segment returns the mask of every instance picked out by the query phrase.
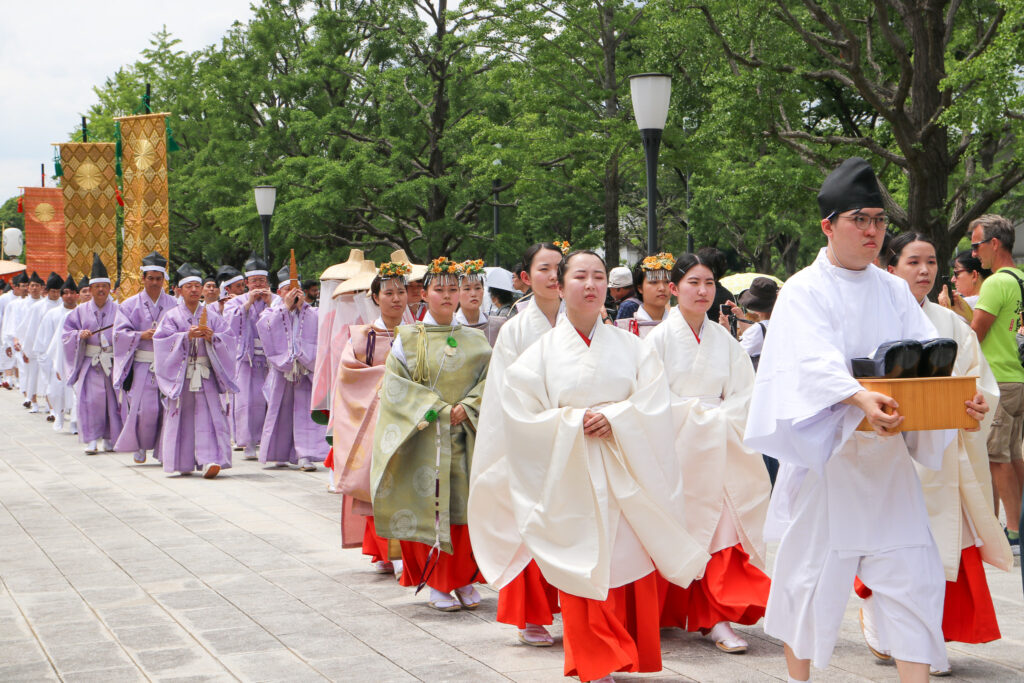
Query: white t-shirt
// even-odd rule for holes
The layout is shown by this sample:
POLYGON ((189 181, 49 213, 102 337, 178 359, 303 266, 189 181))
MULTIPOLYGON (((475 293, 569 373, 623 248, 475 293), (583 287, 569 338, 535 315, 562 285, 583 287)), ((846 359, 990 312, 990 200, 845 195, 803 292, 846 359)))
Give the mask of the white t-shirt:
POLYGON ((754 323, 744 331, 739 340, 740 344, 750 357, 760 356, 764 341, 764 337, 770 320, 766 320, 759 323, 754 323))

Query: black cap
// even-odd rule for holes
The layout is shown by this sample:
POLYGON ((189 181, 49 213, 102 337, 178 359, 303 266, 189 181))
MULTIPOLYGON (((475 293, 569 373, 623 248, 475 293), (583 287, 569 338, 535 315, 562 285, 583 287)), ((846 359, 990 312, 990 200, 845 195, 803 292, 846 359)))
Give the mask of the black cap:
POLYGON ((90 286, 90 281, 87 276, 83 276, 78 283, 78 287, 79 291, 90 286))
POLYGON ((217 278, 212 275, 208 275, 203 278, 203 284, 209 283, 218 284, 216 279, 217 278))
POLYGON ((6 292, 9 287, 9 286, 6 280, 0 279, 0 292, 6 292))
POLYGON ((289 280, 290 268, 287 264, 277 272, 278 285, 279 287, 289 280))
POLYGON ((34 270, 30 279, 30 283, 42 285, 46 284, 38 274, 35 270, 34 270))
POLYGON ((753 279, 751 286, 738 297, 738 304, 745 309, 757 312, 770 312, 773 308, 777 298, 779 290, 778 284, 770 278, 764 277, 758 277, 753 279))
POLYGON ((97 280, 104 281, 109 284, 110 282, 108 271, 97 253, 94 253, 94 257, 90 277, 90 282, 94 284, 97 280))
POLYGON ((875 173, 866 160, 858 157, 853 157, 846 160, 825 179, 818 194, 817 199, 822 219, 846 211, 865 208, 884 208, 882 196, 875 173))
POLYGON ((63 279, 55 272, 51 272, 45 284, 46 288, 51 290, 55 289, 58 290, 62 287, 63 279))
POLYGON ((187 262, 184 262, 177 270, 177 285, 181 286, 184 280, 192 278, 201 282, 203 275, 200 271, 187 262))
POLYGON ((77 292, 79 291, 79 287, 76 284, 73 276, 69 274, 66 279, 61 286, 61 290, 71 290, 77 292))
POLYGON ((216 277, 218 284, 222 284, 230 280, 232 280, 242 275, 237 269, 229 265, 222 265, 217 269, 216 277))
POLYGON ((249 258, 245 262, 243 266, 243 271, 247 277, 257 271, 261 271, 263 272, 258 274, 266 274, 268 270, 268 265, 263 260, 256 256, 255 252, 252 252, 249 258))
POLYGON ((142 258, 142 271, 145 272, 155 270, 157 270, 166 274, 168 261, 158 252, 154 251, 142 258))

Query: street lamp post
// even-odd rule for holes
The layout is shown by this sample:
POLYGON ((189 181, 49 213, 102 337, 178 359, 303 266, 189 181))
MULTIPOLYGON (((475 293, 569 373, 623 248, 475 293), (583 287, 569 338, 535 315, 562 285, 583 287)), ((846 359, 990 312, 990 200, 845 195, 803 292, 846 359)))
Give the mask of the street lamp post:
POLYGON ((640 130, 645 154, 647 178, 647 192, 648 254, 657 253, 657 223, 656 210, 657 188, 657 162, 662 133, 667 119, 671 89, 671 78, 668 74, 654 73, 646 73, 630 76, 631 95, 635 119, 640 130))
POLYGON ((269 244, 269 239, 271 220, 275 205, 276 199, 276 188, 273 186, 261 185, 254 188, 256 207, 261 221, 263 236, 263 258, 264 262, 270 265, 269 244))

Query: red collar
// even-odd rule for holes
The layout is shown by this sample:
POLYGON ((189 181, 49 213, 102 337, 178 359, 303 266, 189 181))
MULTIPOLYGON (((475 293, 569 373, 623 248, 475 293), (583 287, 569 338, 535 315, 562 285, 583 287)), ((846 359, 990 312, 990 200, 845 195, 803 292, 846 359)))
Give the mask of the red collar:
POLYGON ((592 340, 583 333, 576 328, 574 326, 574 328, 585 343, 588 347, 591 345, 592 340))

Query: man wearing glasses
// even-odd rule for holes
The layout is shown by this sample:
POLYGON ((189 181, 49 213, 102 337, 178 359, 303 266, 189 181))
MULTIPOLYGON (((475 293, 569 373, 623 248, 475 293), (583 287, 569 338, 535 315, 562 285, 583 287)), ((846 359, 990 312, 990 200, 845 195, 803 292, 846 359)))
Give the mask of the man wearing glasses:
POLYGON ((766 336, 751 401, 745 437, 746 446, 780 460, 780 468, 765 527, 766 538, 780 538, 764 625, 765 633, 784 641, 790 681, 808 681, 811 663, 823 669, 831 658, 855 574, 874 590, 873 580, 884 584, 882 600, 875 589, 875 625, 897 665, 901 681, 927 681, 930 666, 939 671, 948 668, 941 627, 945 581, 942 563, 932 533, 914 461, 934 470, 940 467, 947 436, 943 431, 924 431, 893 435, 903 420, 892 397, 865 390, 851 374, 850 359, 871 354, 879 344, 894 340, 935 338, 937 332, 904 281, 872 265, 881 250, 888 223, 877 178, 866 160, 852 157, 825 179, 818 196, 822 230, 828 242, 812 265, 793 276, 781 290, 772 315, 772 335, 766 336), (874 432, 854 431, 865 417, 874 432))
POLYGON ((1002 216, 987 213, 971 224, 972 254, 980 260, 982 267, 992 270, 993 274, 982 283, 971 324, 981 344, 981 349, 999 384, 1000 396, 988 441, 988 449, 992 479, 996 495, 1002 502, 1006 513, 1007 533, 1014 555, 1020 555, 1019 522, 1024 471, 1022 456, 1022 426, 1024 422, 1024 368, 1019 357, 1016 335, 1021 323, 1022 296, 1020 283, 1024 280, 1024 272, 1015 267, 1012 255, 1014 232, 1011 222, 1002 216))

